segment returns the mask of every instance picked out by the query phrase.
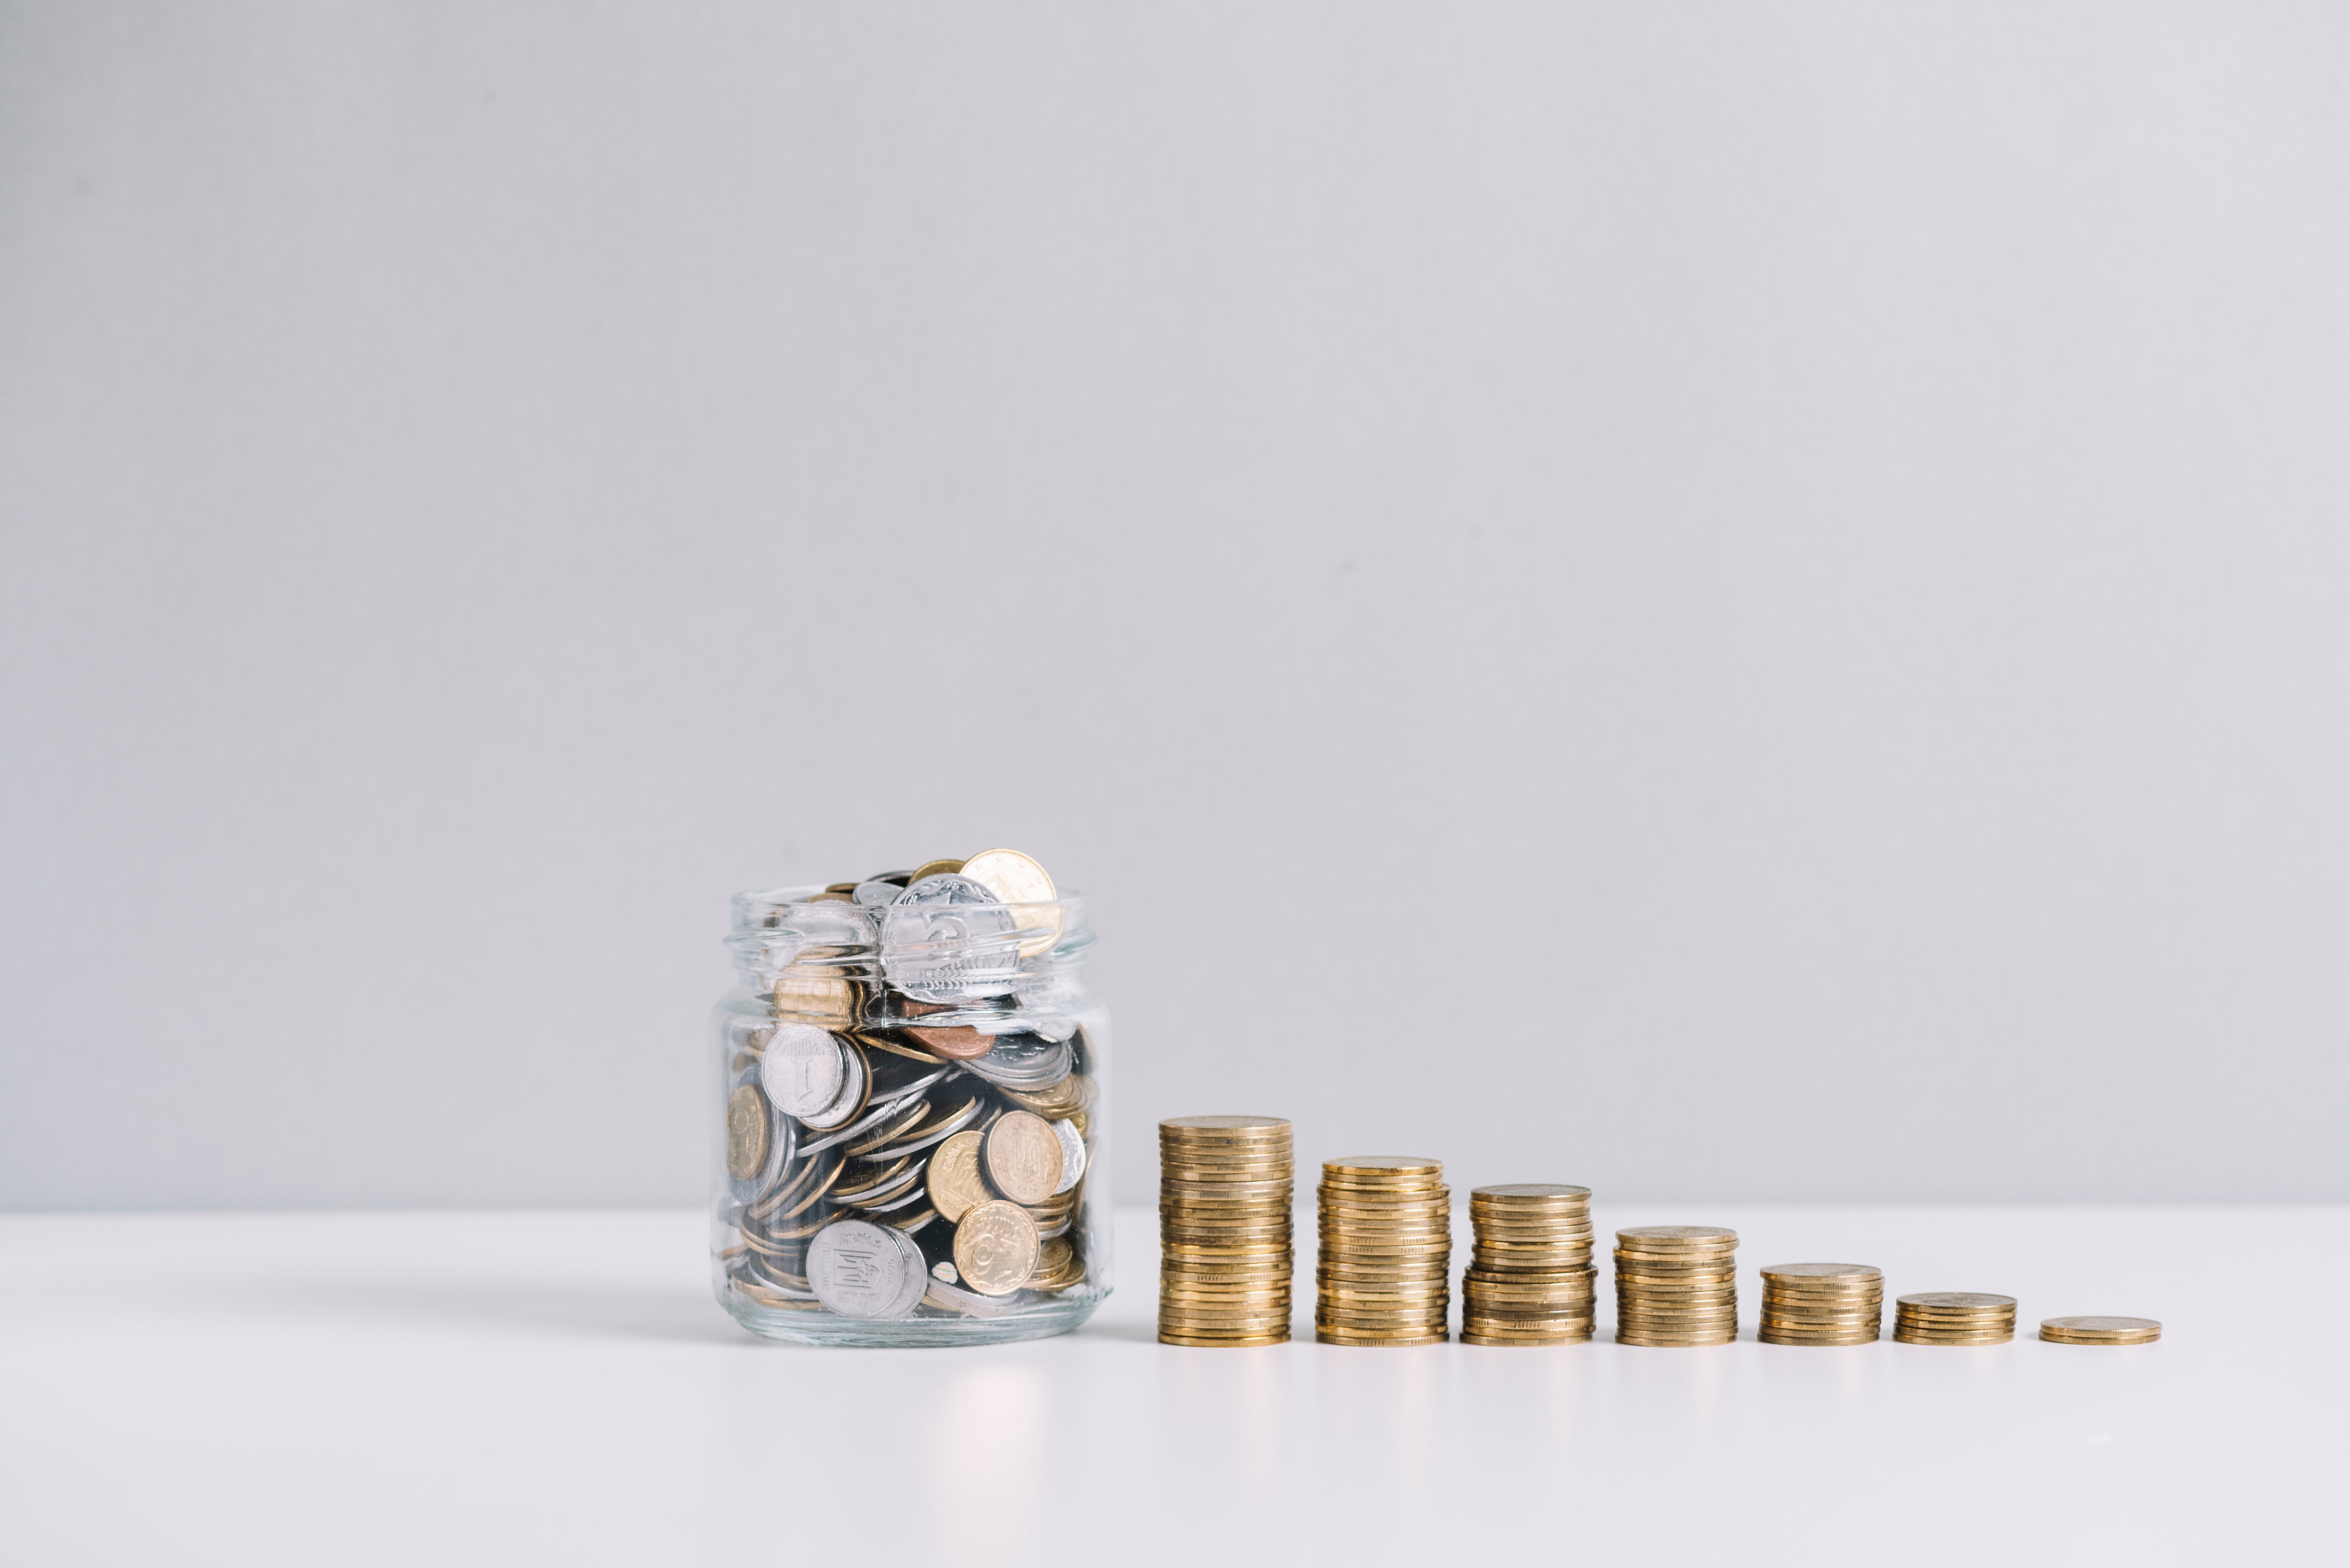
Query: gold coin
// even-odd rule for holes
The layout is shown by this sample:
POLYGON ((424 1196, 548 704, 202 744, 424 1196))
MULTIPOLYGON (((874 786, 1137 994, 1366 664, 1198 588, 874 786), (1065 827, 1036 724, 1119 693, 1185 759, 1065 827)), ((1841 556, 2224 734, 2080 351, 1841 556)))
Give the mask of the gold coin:
POLYGON ((1293 1256, 1294 1249, 1285 1241, 1252 1239, 1240 1241, 1211 1240, 1195 1241, 1161 1239, 1161 1256, 1205 1260, 1224 1259, 1240 1260, 1293 1256))
POLYGON ((1160 1311, 1220 1316, 1270 1317, 1285 1320, 1292 1312, 1292 1298, 1286 1294, 1245 1296, 1206 1296, 1162 1292, 1159 1298, 1160 1311))
POLYGON ((772 989, 773 1005, 776 1014, 798 1023, 816 1023, 827 1027, 845 1027, 857 1022, 862 998, 855 981, 817 969, 805 970, 788 966, 778 973, 772 989))
MULTIPOLYGON (((1016 1090, 1000 1087, 998 1092, 1014 1104, 1052 1120, 1067 1119, 1077 1123, 1098 1098, 1098 1087, 1091 1075, 1074 1072, 1043 1090, 1016 1090)), ((1078 1129, 1082 1135, 1086 1128, 1080 1124, 1078 1129)))
POLYGON ((1032 1277, 1041 1256, 1041 1241, 1035 1220, 1016 1204, 994 1199, 971 1206, 956 1224, 951 1249, 955 1267, 969 1288, 983 1295, 1001 1296, 1017 1290, 1032 1277))
POLYGON ((1172 1132, 1180 1136, 1245 1137, 1288 1137, 1294 1125, 1286 1118, 1259 1116, 1215 1115, 1180 1116, 1163 1119, 1158 1124, 1162 1132, 1172 1132))
POLYGON ((926 1191, 940 1215, 951 1223, 958 1222, 972 1206, 988 1199, 989 1194, 979 1166, 983 1134, 967 1129, 944 1139, 929 1160, 926 1175, 926 1191))
POLYGON ((925 863, 908 875, 908 887, 931 876, 961 873, 964 863, 962 859, 935 859, 925 863))
POLYGON ((1881 1283, 1881 1270, 1868 1265, 1825 1262, 1810 1262, 1765 1266, 1759 1271, 1767 1281, 1820 1282, 1866 1282, 1881 1283))
POLYGON ((1052 878, 1035 860, 1015 850, 996 848, 984 850, 962 862, 959 873, 983 885, 1006 905, 1014 906, 1021 939, 1020 956, 1032 959, 1052 950, 1063 929, 1064 916, 1052 878))
POLYGON ((1346 1176, 1376 1178, 1436 1177, 1441 1174, 1442 1161, 1423 1157, 1387 1156, 1355 1156, 1326 1159, 1322 1166, 1326 1173, 1346 1176))
POLYGON ((1011 1111, 999 1117, 985 1134, 983 1148, 983 1168, 996 1191, 1016 1203, 1037 1204, 1052 1196, 1063 1172, 1063 1149, 1058 1137, 1043 1118, 1026 1111, 1011 1111))
POLYGON ((1617 1238, 1652 1247, 1721 1246, 1735 1247, 1738 1239, 1736 1231, 1718 1227, 1682 1225, 1665 1225, 1627 1228, 1616 1231, 1617 1238))
POLYGON ((1937 1292, 1906 1294, 1896 1298, 1901 1305, 1929 1309, 1977 1312, 1998 1310, 2012 1311, 2017 1304, 2015 1298, 1997 1294, 1964 1292, 1937 1292))
POLYGON ((2136 1317, 2108 1316, 2069 1316, 2043 1320, 2040 1326, 2043 1334, 2050 1331, 2082 1338, 2116 1337, 2159 1334, 2162 1325, 2158 1321, 2136 1317))
POLYGON ((1472 1200, 1554 1203, 1558 1202, 1587 1204, 1592 1191, 1586 1187, 1550 1184, 1501 1184, 1480 1187, 1471 1190, 1472 1200))
POLYGON ((767 1163, 773 1116, 765 1096, 757 1085, 746 1084, 736 1088, 729 1098, 726 1117, 726 1164, 730 1178, 745 1182, 759 1176, 767 1163))
POLYGON ((1859 1318, 1845 1320, 1794 1319, 1773 1315, 1766 1313, 1758 1319, 1759 1326, 1793 1332, 1850 1333, 1866 1329, 1873 1334, 1881 1328, 1881 1324, 1874 1318, 1859 1318))

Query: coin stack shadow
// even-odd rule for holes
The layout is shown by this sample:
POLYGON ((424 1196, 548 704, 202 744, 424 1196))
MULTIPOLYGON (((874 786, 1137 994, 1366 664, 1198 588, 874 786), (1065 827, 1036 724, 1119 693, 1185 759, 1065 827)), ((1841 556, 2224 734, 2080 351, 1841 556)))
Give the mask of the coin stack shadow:
POLYGON ((1488 1345, 1551 1345, 1588 1340, 1593 1333, 1596 1288, 1588 1188, 1545 1184, 1514 1184, 1473 1189, 1470 1205, 1474 1238, 1471 1266, 1463 1272, 1462 1342, 1488 1345))
POLYGON ((1158 1337, 1160 1343, 1191 1347, 1280 1345, 1290 1337, 1293 1240, 1294 1162, 1292 1124, 1282 1118, 1238 1116, 1175 1117, 1159 1123, 1161 1262, 1158 1337))
POLYGON ((1874 1266, 1815 1262, 1763 1267, 1763 1293, 1758 1338, 1765 1343, 1796 1345, 1849 1345, 1875 1343, 1881 1331, 1883 1277, 1874 1266))
POLYGON ((1738 1239, 1735 1231, 1706 1226, 1650 1226, 1617 1231, 1614 1255, 1617 1305, 1617 1343, 1659 1348, 1731 1344, 1737 1336, 1734 1255, 1738 1239))
POLYGON ((1981 1293, 1948 1292, 1908 1294, 1898 1298, 1894 1340, 1906 1344, 1973 1345, 2006 1343, 2012 1339, 2016 1322, 2017 1303, 2013 1297, 1981 1293))
POLYGON ((1318 1197, 1320 1248, 1317 1270, 1316 1340, 1324 1344, 1395 1346, 1440 1343, 1448 1339, 1451 1212, 1440 1161, 1422 1158, 1373 1156, 1326 1160, 1318 1197))
POLYGON ((2162 1327, 2158 1320, 2131 1317, 2104 1316, 2070 1316, 2043 1320, 2039 1328, 2039 1339, 2051 1343, 2090 1345, 2125 1345, 2151 1344, 2159 1340, 2162 1327))

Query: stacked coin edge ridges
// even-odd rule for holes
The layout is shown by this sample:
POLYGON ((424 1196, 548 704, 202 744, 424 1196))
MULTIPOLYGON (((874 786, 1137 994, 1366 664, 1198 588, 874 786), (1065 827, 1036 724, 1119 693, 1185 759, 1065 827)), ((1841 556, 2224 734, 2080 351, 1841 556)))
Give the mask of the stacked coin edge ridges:
POLYGON ((1449 1338, 1451 1235, 1450 1189, 1443 1182, 1441 1162, 1419 1157, 1368 1156, 1326 1160, 1317 1196, 1316 1341, 1330 1345, 1398 1346, 1441 1343, 1449 1338))
POLYGON ((1916 1345, 1970 1345, 2002 1344, 2012 1340, 2017 1320, 2017 1303, 2013 1298, 1985 1293, 1932 1292, 1912 1293, 1897 1298, 1895 1325, 1892 1336, 1895 1342, 1916 1345))
POLYGON ((1731 1344, 1737 1338, 1735 1273, 1736 1231, 1721 1228, 1700 1226, 1645 1226, 1618 1231, 1614 1256, 1617 1309, 1617 1343, 1654 1347, 1689 1347, 1731 1344))
POLYGON ((1281 1344, 1290 1337, 1293 1262, 1294 1144, 1292 1125, 1279 1117, 1187 1116, 1159 1124, 1161 1257, 1158 1336, 1164 1345, 1231 1347, 1281 1344))
POLYGON ((1757 1338, 1763 1343, 1789 1345, 1836 1346, 1876 1343, 1882 1332, 1883 1276, 1881 1271, 1868 1265, 1814 1263, 1770 1265, 1762 1269, 1763 1293, 1757 1338))
POLYGON ((1499 1346, 1541 1346, 1582 1342, 1592 1337, 1596 1315, 1596 1269, 1591 1261, 1593 1242, 1587 1189, 1544 1184, 1514 1184, 1472 1189, 1470 1206, 1473 1237, 1471 1266, 1462 1272, 1461 1341, 1467 1344, 1499 1346))

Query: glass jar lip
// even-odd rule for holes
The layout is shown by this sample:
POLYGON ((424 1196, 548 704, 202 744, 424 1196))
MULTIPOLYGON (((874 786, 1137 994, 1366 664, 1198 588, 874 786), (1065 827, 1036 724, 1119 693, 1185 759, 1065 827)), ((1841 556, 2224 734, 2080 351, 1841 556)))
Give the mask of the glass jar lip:
MULTIPOLYGON (((738 892, 733 896, 732 903, 738 910, 754 907, 763 911, 793 909, 820 910, 842 901, 837 898, 816 899, 827 891, 826 886, 810 884, 738 892)), ((1005 907, 1013 909, 1078 909, 1089 903, 1088 895, 1078 889, 1062 889, 1055 898, 1045 900, 1002 900, 1005 907)), ((882 909, 889 905, 851 905, 851 908, 882 909)))

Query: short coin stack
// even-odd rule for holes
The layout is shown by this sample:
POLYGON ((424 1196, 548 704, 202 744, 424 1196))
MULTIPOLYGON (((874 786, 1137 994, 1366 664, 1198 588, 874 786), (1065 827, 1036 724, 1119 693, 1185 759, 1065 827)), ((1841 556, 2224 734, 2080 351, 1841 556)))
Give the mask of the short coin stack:
POLYGON ((1711 1345, 1732 1343, 1737 1335, 1734 1231, 1707 1226, 1648 1226, 1618 1231, 1614 1252, 1617 1303, 1617 1343, 1657 1347, 1711 1345))
POLYGON ((2013 1338, 2017 1304, 2014 1297, 1981 1293, 1947 1292, 1909 1294, 1898 1298, 1894 1340, 1906 1344, 1972 1345, 2007 1343, 2013 1338))
POLYGON ((2158 1321, 2141 1318, 2113 1316, 2073 1316, 2046 1319, 2041 1324, 2039 1338, 2045 1342, 2077 1345, 2120 1345, 2150 1344, 2158 1340, 2162 1330, 2158 1321))
POLYGON ((1596 1270, 1591 1262, 1593 1241, 1588 1188, 1545 1184, 1517 1184, 1478 1188, 1470 1194, 1474 1242, 1471 1263, 1463 1277, 1462 1341, 1484 1345, 1546 1345, 1587 1340, 1593 1332, 1596 1270))
POLYGON ((1873 1343, 1880 1336, 1883 1282, 1881 1272, 1873 1266, 1844 1263, 1816 1262, 1776 1265, 1762 1269, 1763 1296, 1758 1336, 1762 1342, 1780 1345, 1848 1345, 1873 1343))
POLYGON ((1325 1344, 1399 1345, 1440 1343, 1448 1337, 1451 1212, 1440 1161, 1415 1157, 1372 1156, 1326 1160, 1319 1193, 1320 1252, 1317 1272, 1316 1340, 1325 1344))
POLYGON ((1280 1344, 1289 1339, 1293 1261, 1292 1210, 1294 1178, 1292 1124, 1284 1118, 1241 1116, 1204 1116, 1174 1118, 1159 1123, 1161 1177, 1160 1225, 1162 1253, 1158 1337, 1161 1343, 1194 1346, 1240 1346, 1280 1344))

